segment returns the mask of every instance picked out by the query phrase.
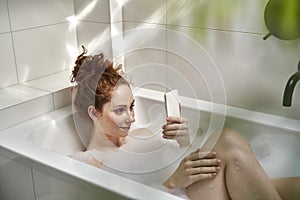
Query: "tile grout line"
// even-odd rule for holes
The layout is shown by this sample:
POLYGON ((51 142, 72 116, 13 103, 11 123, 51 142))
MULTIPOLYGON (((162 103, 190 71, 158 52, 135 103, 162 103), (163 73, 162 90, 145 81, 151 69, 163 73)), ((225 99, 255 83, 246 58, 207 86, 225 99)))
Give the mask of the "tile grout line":
POLYGON ((166 64, 165 71, 166 74, 165 79, 165 92, 167 92, 168 88, 167 89, 168 85, 168 30, 167 25, 168 27, 167 23, 168 19, 167 20, 168 14, 168 1, 166 0, 165 3, 165 30, 166 28, 165 35, 165 39, 166 39, 165 43, 166 47, 165 52, 165 60, 166 58, 165 63, 166 64))
POLYGON ((34 173, 32 168, 30 166, 31 171, 31 175, 32 181, 33 191, 34 199, 37 200, 36 191, 36 187, 34 179, 34 173))
POLYGON ((10 30, 11 40, 13 51, 14 60, 15 64, 15 70, 17 81, 17 83, 20 83, 20 80, 18 72, 18 66, 16 56, 16 52, 14 39, 12 29, 11 17, 10 16, 9 7, 8 0, 6 0, 6 4, 8 16, 10 30))
POLYGON ((245 34, 260 35, 265 35, 265 33, 255 32, 248 31, 236 30, 225 29, 211 28, 207 27, 193 26, 181 25, 162 23, 149 22, 134 20, 128 20, 123 22, 128 23, 141 23, 155 25, 161 26, 165 25, 167 28, 172 27, 177 27, 193 29, 197 29, 208 30, 224 32, 233 33, 241 33, 245 34))
POLYGON ((43 25, 30 27, 26 28, 22 28, 17 30, 10 31, 15 33, 19 32, 31 30, 43 28, 57 25, 65 24, 69 23, 68 21, 64 21, 62 22, 52 23, 43 25))

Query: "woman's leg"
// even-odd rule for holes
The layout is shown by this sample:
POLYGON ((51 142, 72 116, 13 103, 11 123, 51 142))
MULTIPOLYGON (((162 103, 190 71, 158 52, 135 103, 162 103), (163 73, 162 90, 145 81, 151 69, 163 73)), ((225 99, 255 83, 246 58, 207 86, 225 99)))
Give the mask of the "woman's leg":
POLYGON ((276 200, 280 198, 271 181, 267 176, 262 168, 256 159, 256 158, 248 144, 243 137, 233 130, 229 129, 222 130, 222 132, 213 150, 217 153, 217 157, 221 160, 221 169, 215 178, 209 180, 196 182, 185 190, 190 199, 234 199, 241 199, 245 200, 249 199, 276 200))
POLYGON ((284 200, 299 200, 300 198, 300 177, 290 177, 286 178, 282 178, 272 179, 272 182, 274 186, 282 198, 284 200))

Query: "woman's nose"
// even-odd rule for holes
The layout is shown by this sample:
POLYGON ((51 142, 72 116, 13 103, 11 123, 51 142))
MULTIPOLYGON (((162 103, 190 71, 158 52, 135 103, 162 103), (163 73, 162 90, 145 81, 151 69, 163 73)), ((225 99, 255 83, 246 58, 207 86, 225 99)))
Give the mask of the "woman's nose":
POLYGON ((127 116, 127 121, 128 123, 132 123, 135 122, 134 112, 130 111, 128 111, 127 116))

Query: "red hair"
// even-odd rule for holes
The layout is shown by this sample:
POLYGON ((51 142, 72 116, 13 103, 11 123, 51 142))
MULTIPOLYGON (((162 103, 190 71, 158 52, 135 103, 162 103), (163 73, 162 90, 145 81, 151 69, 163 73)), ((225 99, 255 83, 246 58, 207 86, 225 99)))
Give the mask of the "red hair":
POLYGON ((103 53, 100 53, 93 56, 86 56, 87 51, 85 47, 82 45, 83 51, 76 59, 74 68, 72 72, 71 81, 72 83, 76 82, 78 84, 74 87, 77 91, 74 101, 74 104, 77 111, 82 117, 88 117, 88 107, 92 105, 100 112, 102 113, 103 105, 111 100, 113 89, 114 91, 115 87, 121 84, 129 85, 128 81, 122 76, 122 65, 118 65, 115 67, 113 67, 113 62, 111 62, 107 59, 105 59, 103 53))

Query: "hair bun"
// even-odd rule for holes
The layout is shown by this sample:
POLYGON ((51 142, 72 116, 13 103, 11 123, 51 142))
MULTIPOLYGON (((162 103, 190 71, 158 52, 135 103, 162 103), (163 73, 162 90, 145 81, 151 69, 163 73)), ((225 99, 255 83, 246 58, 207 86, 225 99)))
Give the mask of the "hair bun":
POLYGON ((87 56, 84 55, 87 53, 87 49, 82 45, 81 47, 83 48, 83 52, 78 56, 77 55, 77 59, 76 59, 74 68, 72 72, 71 83, 77 82, 78 84, 82 79, 82 77, 80 76, 78 76, 79 68, 81 71, 81 66, 83 62, 87 56))
POLYGON ((85 56, 86 52, 87 54, 87 50, 82 44, 83 51, 76 59, 74 68, 72 72, 71 82, 77 82, 78 84, 83 82, 86 80, 90 79, 90 77, 95 75, 99 76, 100 75, 104 72, 106 68, 114 66, 113 65, 113 63, 104 58, 104 54, 102 53, 92 56, 85 56))

